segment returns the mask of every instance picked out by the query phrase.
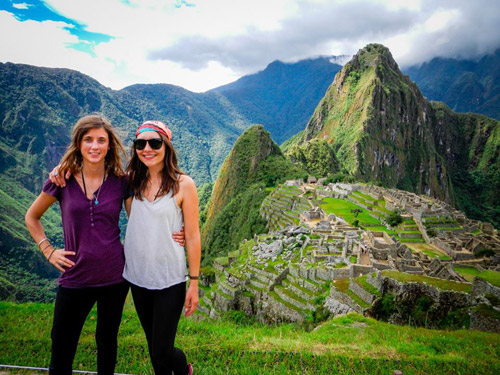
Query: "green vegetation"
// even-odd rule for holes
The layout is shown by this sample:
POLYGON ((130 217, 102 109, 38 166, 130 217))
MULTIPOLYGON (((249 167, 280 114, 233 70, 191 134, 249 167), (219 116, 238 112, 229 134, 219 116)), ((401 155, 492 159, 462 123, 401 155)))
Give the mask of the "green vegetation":
MULTIPOLYGON (((52 301, 55 295, 55 279, 59 274, 55 268, 47 262, 33 241, 24 223, 24 216, 30 205, 35 200, 36 195, 19 185, 11 178, 1 175, 0 180, 0 198, 2 202, 2 208, 0 212, 0 235, 1 239, 0 264, 0 279, 6 280, 0 287, 0 299, 7 299, 20 302, 28 301, 47 302, 52 301)), ((46 235, 56 247, 63 247, 62 231, 58 205, 54 204, 46 213, 42 219, 46 235)))
POLYGON ((202 229, 202 243, 204 250, 203 265, 209 264, 214 257, 225 254, 237 248, 240 242, 246 238, 252 238, 254 234, 263 233, 266 229, 266 222, 259 214, 260 205, 269 193, 266 187, 276 186, 287 179, 296 178, 305 174, 284 158, 279 148, 272 140, 269 133, 260 125, 255 125, 240 136, 222 166, 207 208, 205 224, 202 229))
POLYGON ((481 250, 474 254, 476 258, 486 257, 490 257, 495 256, 495 252, 490 248, 486 248, 481 250))
POLYGON ((480 303, 482 304, 477 305, 475 309, 476 312, 482 315, 489 317, 489 318, 496 319, 500 321, 500 312, 492 307, 491 305, 480 303))
POLYGON ((338 170, 338 163, 333 148, 325 141, 316 139, 299 145, 295 144, 287 149, 286 155, 295 163, 310 174, 320 177, 335 174, 338 170))
POLYGON ((349 223, 353 224, 354 220, 356 219, 354 213, 350 210, 356 209, 360 209, 363 211, 357 214, 357 218, 359 221, 361 226, 366 225, 377 225, 381 226, 381 222, 377 219, 369 215, 367 210, 360 207, 356 205, 351 202, 345 200, 333 198, 325 198, 320 206, 324 209, 327 214, 334 214, 337 216, 341 217, 349 223))
POLYGON ((479 277, 483 279, 493 285, 500 287, 500 272, 496 271, 488 270, 479 271, 477 268, 473 267, 455 266, 453 269, 463 277, 467 280, 471 282, 473 281, 474 277, 479 277))
POLYGON ((390 270, 385 270, 380 273, 385 276, 390 277, 396 280, 403 282, 415 282, 426 283, 435 287, 439 289, 445 290, 449 290, 469 293, 472 289, 471 284, 452 281, 429 277, 428 276, 418 275, 401 272, 390 270))
POLYGON ((372 294, 377 296, 378 297, 382 297, 382 293, 377 289, 373 286, 367 282, 367 279, 368 275, 365 275, 358 277, 354 280, 366 290, 372 294))
POLYGON ((431 245, 423 243, 422 244, 416 243, 408 243, 407 245, 410 249, 415 251, 419 251, 425 254, 431 258, 436 258, 436 257, 442 260, 449 260, 452 258, 447 255, 441 251, 437 250, 436 248, 431 245))
POLYGON ((341 280, 335 280, 332 282, 332 286, 336 288, 339 291, 347 295, 348 296, 364 309, 365 309, 371 306, 368 304, 352 291, 349 288, 350 279, 343 279, 341 280))
POLYGON ((391 212, 387 219, 388 224, 392 227, 396 227, 397 226, 403 222, 403 219, 398 211, 395 211, 391 212))
MULTIPOLYGON (((405 375, 448 374, 496 374, 500 368, 500 361, 497 354, 500 349, 500 335, 471 331, 458 331, 450 332, 391 325, 355 314, 351 314, 330 320, 310 332, 290 324, 275 326, 263 326, 237 313, 229 313, 225 318, 217 321, 206 320, 199 322, 192 319, 181 319, 176 344, 185 351, 190 362, 194 362, 195 370, 199 375, 220 375, 230 373, 245 375, 303 374, 307 375, 336 373, 343 375, 388 374, 400 369, 405 375)), ((0 339, 0 361, 4 364, 15 364, 23 366, 47 367, 50 355, 50 324, 53 305, 26 304, 20 305, 2 302, 0 306, 0 325, 2 332, 0 339)), ((117 373, 153 374, 147 351, 145 338, 130 301, 126 305, 120 333, 117 373)), ((97 313, 93 310, 83 330, 75 362, 77 370, 96 371, 96 362, 94 336, 97 313)))

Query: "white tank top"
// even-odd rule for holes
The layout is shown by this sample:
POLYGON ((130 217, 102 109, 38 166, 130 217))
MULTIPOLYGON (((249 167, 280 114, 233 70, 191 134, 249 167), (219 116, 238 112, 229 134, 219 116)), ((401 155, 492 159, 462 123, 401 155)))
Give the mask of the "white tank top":
POLYGON ((187 280, 186 256, 184 248, 172 239, 172 233, 180 231, 183 225, 183 219, 182 210, 178 207, 176 199, 170 193, 150 202, 145 198, 141 201, 134 197, 132 202, 130 215, 127 226, 124 246, 125 256, 125 266, 123 274, 124 278, 135 285, 149 289, 163 289, 178 284, 187 280))

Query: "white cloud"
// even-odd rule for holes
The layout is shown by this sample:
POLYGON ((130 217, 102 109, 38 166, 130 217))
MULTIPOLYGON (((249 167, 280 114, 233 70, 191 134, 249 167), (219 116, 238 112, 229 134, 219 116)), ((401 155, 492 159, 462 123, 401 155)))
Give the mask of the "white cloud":
POLYGON ((29 7, 30 6, 26 3, 13 3, 12 6, 17 9, 28 9, 29 7))
POLYGON ((117 89, 135 83, 172 83, 194 91, 201 91, 230 82, 242 75, 262 69, 273 60, 293 61, 317 55, 352 55, 367 44, 377 42, 387 45, 400 65, 417 63, 436 56, 453 57, 473 57, 500 47, 497 26, 500 22, 500 2, 492 0, 251 0, 190 0, 194 7, 174 6, 179 2, 158 0, 131 0, 127 2, 116 0, 47 0, 45 4, 62 15, 86 26, 86 31, 110 35, 112 40, 95 45, 95 57, 69 47, 77 43, 85 43, 64 29, 72 26, 61 22, 19 21, 9 12, 0 12, 0 32, 10 38, 0 38, 0 60, 31 64, 40 66, 65 67, 78 70, 93 77, 103 84, 117 89))

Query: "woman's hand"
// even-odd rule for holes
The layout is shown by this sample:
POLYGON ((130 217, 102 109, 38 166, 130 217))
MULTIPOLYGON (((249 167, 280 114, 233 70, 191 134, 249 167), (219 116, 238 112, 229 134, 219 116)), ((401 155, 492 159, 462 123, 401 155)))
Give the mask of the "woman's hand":
POLYGON ((188 289, 186 294, 185 305, 185 317, 189 316, 196 311, 197 306, 199 302, 198 285, 198 280, 190 280, 189 288, 188 289))
POLYGON ((55 266, 59 271, 64 272, 69 268, 76 264, 65 256, 75 255, 75 252, 70 251, 66 251, 63 249, 55 249, 49 253, 47 250, 48 258, 49 262, 55 266))
POLYGON ((183 226, 179 232, 174 232, 172 235, 172 237, 179 245, 184 246, 185 244, 185 237, 184 228, 183 226))
POLYGON ((70 171, 66 171, 65 173, 59 171, 59 165, 57 165, 49 174, 49 178, 52 183, 59 187, 65 187, 66 184, 66 180, 71 176, 71 172, 70 171))

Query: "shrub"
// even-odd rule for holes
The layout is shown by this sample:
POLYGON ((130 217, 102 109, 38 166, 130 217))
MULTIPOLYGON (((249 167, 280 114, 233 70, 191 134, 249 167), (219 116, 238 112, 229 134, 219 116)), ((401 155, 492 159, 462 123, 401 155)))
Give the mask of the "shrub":
POLYGON ((495 255, 495 251, 490 248, 484 248, 486 249, 479 250, 479 251, 475 253, 475 257, 477 258, 486 257, 491 257, 495 255))
POLYGON ((403 218, 401 216, 398 211, 392 211, 388 217, 387 220, 388 224, 392 227, 395 227, 403 222, 403 218))

